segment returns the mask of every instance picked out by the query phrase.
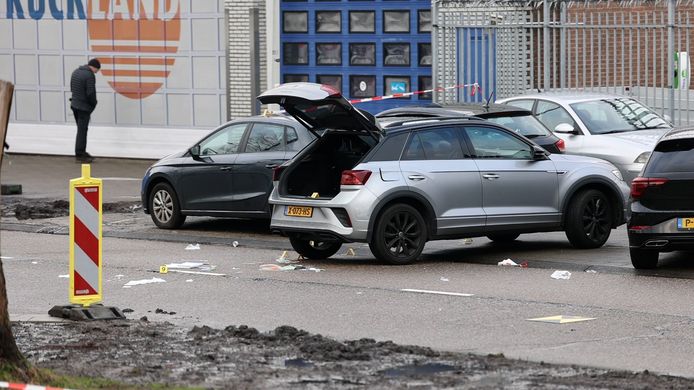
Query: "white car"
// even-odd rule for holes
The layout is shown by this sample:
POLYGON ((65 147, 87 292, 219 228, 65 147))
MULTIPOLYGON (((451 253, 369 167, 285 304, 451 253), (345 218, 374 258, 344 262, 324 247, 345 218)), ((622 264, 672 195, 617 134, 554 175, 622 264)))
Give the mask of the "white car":
POLYGON ((628 184, 639 174, 657 142, 672 126, 668 121, 649 108, 633 98, 618 95, 572 92, 548 92, 502 99, 496 102, 512 105, 530 110, 539 120, 565 142, 565 153, 582 155, 600 158, 612 162, 620 171, 628 184))

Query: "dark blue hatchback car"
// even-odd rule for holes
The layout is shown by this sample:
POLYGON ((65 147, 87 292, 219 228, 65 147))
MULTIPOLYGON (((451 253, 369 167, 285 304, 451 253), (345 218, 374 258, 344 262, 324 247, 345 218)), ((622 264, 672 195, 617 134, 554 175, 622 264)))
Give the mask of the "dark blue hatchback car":
POLYGON ((142 182, 141 195, 145 213, 150 214, 153 221, 158 227, 168 229, 181 227, 187 216, 204 216, 250 218, 269 218, 271 209, 267 202, 272 186, 272 170, 289 159, 317 137, 290 116, 279 114, 238 119, 222 125, 187 150, 166 157, 158 161, 147 170, 142 182))

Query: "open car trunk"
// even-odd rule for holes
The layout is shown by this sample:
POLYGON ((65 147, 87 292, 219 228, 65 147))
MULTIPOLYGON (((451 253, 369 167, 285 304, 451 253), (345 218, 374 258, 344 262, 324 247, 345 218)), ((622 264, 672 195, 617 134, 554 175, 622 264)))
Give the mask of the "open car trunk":
POLYGON ((369 135, 342 131, 327 131, 321 138, 317 140, 303 152, 298 155, 283 174, 279 186, 280 195, 285 196, 331 198, 337 195, 340 191, 340 185, 342 172, 354 168, 367 153, 376 145, 377 141, 369 135))

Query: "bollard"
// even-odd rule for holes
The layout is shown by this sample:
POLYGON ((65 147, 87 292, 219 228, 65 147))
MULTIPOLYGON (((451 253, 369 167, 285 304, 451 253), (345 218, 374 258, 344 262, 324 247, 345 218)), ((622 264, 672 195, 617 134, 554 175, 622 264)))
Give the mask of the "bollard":
POLYGON ((82 164, 82 177, 70 180, 70 223, 69 246, 69 301, 72 305, 64 306, 55 306, 48 312, 52 316, 80 320, 112 319, 125 318, 118 308, 96 305, 103 300, 102 288, 102 179, 92 178, 89 164, 82 164))

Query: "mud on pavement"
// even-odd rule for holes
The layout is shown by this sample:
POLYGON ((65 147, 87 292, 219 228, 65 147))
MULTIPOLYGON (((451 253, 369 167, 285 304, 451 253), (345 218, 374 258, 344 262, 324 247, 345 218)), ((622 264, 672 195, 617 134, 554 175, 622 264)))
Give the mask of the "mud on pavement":
MULTIPOLYGON (((1 215, 4 217, 14 217, 18 220, 55 218, 69 215, 69 202, 66 200, 42 199, 32 199, 20 197, 2 197, 1 215)), ((141 202, 112 202, 101 205, 104 213, 116 213, 141 212, 141 202)))
POLYGON ((578 388, 587 389, 655 389, 692 388, 694 381, 677 377, 571 366, 536 363, 507 359, 499 355, 482 356, 435 351, 428 348, 364 339, 342 342, 286 326, 264 333, 248 326, 230 326, 222 330, 206 327, 184 328, 161 322, 151 323, 144 318, 138 321, 131 320, 87 323, 14 323, 13 328, 19 347, 28 359, 39 367, 52 369, 61 374, 108 378, 133 385, 158 384, 212 388, 266 389, 271 388, 389 389, 396 388, 554 389, 578 388))

